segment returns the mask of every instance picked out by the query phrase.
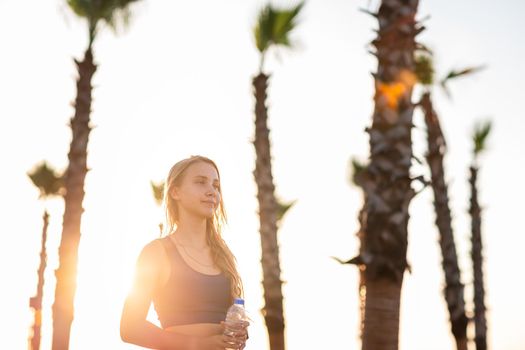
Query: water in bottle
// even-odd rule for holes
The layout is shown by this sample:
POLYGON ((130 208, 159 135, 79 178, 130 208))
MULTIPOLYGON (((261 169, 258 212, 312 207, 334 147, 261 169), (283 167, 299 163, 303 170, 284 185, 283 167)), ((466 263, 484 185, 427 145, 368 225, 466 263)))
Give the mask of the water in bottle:
MULTIPOLYGON (((231 305, 227 312, 225 322, 225 334, 227 335, 234 336, 236 332, 240 329, 243 322, 247 321, 248 318, 244 306, 244 300, 240 298, 235 298, 233 305, 231 305)), ((235 348, 226 348, 229 350, 235 348)))

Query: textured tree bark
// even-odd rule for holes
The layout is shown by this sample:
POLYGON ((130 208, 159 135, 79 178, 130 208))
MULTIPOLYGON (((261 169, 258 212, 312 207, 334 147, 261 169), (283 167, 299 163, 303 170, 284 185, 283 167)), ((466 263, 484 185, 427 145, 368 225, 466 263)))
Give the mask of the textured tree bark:
POLYGON ((366 295, 365 318, 366 324, 364 330, 362 348, 368 350, 375 350, 379 349, 386 350, 393 350, 398 349, 398 338, 400 298, 402 280, 392 283, 392 280, 384 278, 366 279, 366 295), (374 334, 380 330, 385 333, 379 336, 374 334))
POLYGON ((476 350, 487 350, 487 341, 486 337, 487 329, 486 314, 485 316, 486 309, 484 301, 485 295, 484 287, 483 268, 482 242, 481 231, 481 209, 478 202, 477 179, 478 168, 474 166, 470 166, 470 176, 471 196, 469 212, 472 220, 471 228, 472 232, 472 248, 471 255, 473 263, 474 285, 474 310, 475 332, 475 338, 476 350))
POLYGON ((271 350, 284 350, 285 346, 282 283, 280 276, 279 248, 277 240, 277 205, 271 167, 271 158, 269 132, 267 121, 266 93, 268 81, 268 75, 261 73, 253 79, 253 83, 256 102, 255 111, 255 136, 254 143, 256 155, 256 165, 253 173, 258 188, 257 197, 259 205, 260 231, 262 254, 263 285, 265 305, 263 309, 263 313, 268 331, 271 350))
POLYGON ((46 250, 47 232, 49 220, 49 215, 46 209, 43 215, 43 224, 39 267, 38 272, 37 292, 35 297, 30 298, 30 305, 34 310, 34 316, 33 333, 30 340, 31 350, 39 350, 41 337, 42 301, 43 297, 44 275, 47 259, 46 250))
POLYGON ((366 231, 364 237, 364 244, 356 262, 366 266, 366 298, 362 350, 392 350, 398 348, 399 317, 400 297, 404 271, 407 267, 406 255, 407 245, 407 229, 409 217, 409 204, 415 193, 411 186, 410 170, 412 157, 412 146, 411 131, 414 106, 411 101, 412 90, 416 81, 414 52, 417 46, 415 36, 422 31, 423 27, 418 26, 415 18, 418 6, 418 0, 383 0, 375 17, 379 20, 378 37, 372 42, 378 61, 378 68, 375 77, 375 106, 371 128, 367 129, 370 136, 370 160, 363 183, 363 188, 366 193, 366 231))
POLYGON ((430 93, 426 92, 422 97, 421 104, 424 113, 427 130, 428 152, 426 156, 428 164, 430 168, 434 198, 434 206, 436 214, 436 224, 438 228, 440 236, 439 241, 443 260, 442 265, 445 276, 445 285, 444 296, 447 303, 451 325, 451 329, 456 342, 456 346, 458 350, 467 350, 467 329, 468 319, 465 312, 464 293, 464 288, 460 278, 460 272, 453 233, 451 214, 448 197, 448 187, 445 181, 444 168, 444 156, 446 149, 446 142, 440 126, 439 119, 433 108, 430 93))
POLYGON ((71 120, 72 138, 68 155, 69 163, 65 175, 65 208, 63 218, 63 227, 59 251, 59 268, 55 271, 56 279, 55 299, 53 306, 53 329, 52 350, 67 350, 69 346, 70 331, 74 313, 74 298, 76 290, 76 280, 79 242, 80 238, 81 217, 83 212, 84 184, 87 171, 87 148, 89 136, 91 129, 89 125, 92 99, 92 86, 91 81, 97 67, 93 62, 91 47, 85 53, 83 61, 79 62, 75 60, 78 69, 79 77, 77 81, 77 96, 75 102, 75 115, 71 120))
MULTIPOLYGON (((363 337, 365 315, 366 301, 367 290, 366 283, 366 265, 362 264, 358 264, 359 272, 359 286, 358 290, 359 302, 360 315, 359 330, 359 336, 363 337)), ((364 239, 364 235, 366 231, 366 210, 365 210, 367 202, 366 196, 364 196, 364 205, 359 214, 360 229, 357 234, 359 238, 362 243, 360 247, 361 252, 365 251, 364 239)))

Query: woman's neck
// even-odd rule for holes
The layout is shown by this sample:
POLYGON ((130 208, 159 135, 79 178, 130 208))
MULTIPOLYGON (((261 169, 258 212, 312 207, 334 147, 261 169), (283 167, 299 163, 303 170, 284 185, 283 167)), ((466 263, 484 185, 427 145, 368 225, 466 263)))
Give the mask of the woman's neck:
POLYGON ((175 230, 174 235, 178 242, 185 245, 189 245, 195 248, 203 248, 207 246, 206 233, 206 219, 200 219, 194 218, 193 220, 188 218, 187 220, 183 220, 177 225, 177 229, 175 230))

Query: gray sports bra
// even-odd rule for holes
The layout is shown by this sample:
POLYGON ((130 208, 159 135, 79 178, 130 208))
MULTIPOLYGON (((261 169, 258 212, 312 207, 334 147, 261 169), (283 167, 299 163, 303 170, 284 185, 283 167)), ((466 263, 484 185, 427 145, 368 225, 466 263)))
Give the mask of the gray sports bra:
POLYGON ((200 273, 189 266, 184 260, 172 240, 168 237, 159 238, 169 258, 170 264, 170 275, 167 283, 156 290, 153 297, 153 303, 162 327, 166 328, 171 326, 200 323, 219 323, 225 319, 227 309, 230 303, 230 281, 223 272, 217 275, 211 275, 200 273))

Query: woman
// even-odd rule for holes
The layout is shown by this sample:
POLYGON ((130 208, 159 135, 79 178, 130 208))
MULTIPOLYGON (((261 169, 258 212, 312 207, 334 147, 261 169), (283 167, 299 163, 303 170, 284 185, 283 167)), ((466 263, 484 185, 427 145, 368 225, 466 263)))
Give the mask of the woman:
POLYGON ((134 284, 127 298, 122 312, 120 330, 122 341, 153 349, 191 349, 206 350, 243 349, 246 343, 248 322, 244 323, 235 336, 224 335, 224 321, 227 309, 235 297, 242 296, 242 283, 235 264, 235 259, 220 235, 221 224, 226 218, 221 192, 219 172, 214 162, 206 157, 193 156, 175 164, 170 171, 165 185, 164 200, 166 211, 166 227, 168 234, 164 237, 153 240, 144 247, 137 261, 134 284), (153 301, 162 329, 147 321, 146 317, 151 302, 153 301))

